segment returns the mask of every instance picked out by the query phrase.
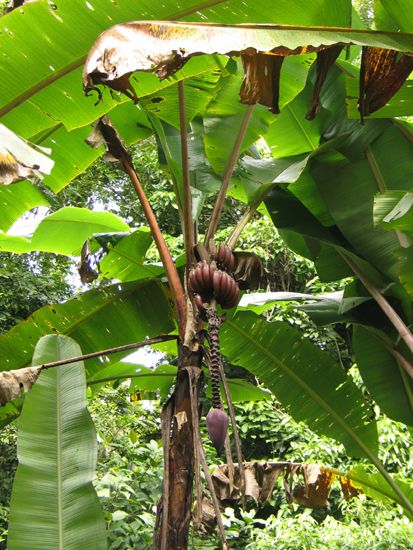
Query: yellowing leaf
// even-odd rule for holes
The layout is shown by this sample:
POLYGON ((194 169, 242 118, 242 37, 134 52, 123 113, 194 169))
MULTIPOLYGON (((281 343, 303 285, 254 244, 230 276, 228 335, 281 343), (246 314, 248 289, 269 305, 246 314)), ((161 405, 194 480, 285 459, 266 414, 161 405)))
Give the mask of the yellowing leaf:
POLYGON ((50 174, 54 162, 43 153, 50 153, 50 150, 44 149, 37 147, 41 151, 29 146, 27 142, 18 136, 1 123, 0 125, 0 183, 9 184, 27 178, 35 176, 41 178, 43 174, 50 174))

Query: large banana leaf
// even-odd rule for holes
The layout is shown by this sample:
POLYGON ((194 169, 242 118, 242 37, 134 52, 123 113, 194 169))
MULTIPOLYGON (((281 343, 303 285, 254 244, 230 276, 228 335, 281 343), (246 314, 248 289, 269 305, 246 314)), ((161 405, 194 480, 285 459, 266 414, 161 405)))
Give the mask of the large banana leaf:
POLYGON ((115 232, 128 231, 130 227, 114 214, 109 212, 99 212, 91 211, 85 208, 67 207, 59 210, 44 218, 37 227, 31 239, 21 237, 17 242, 14 236, 2 234, 1 239, 0 250, 15 252, 45 251, 68 255, 79 255, 83 244, 89 237, 95 233, 115 232))
POLYGON ((33 184, 27 181, 22 181, 8 186, 0 185, 0 204, 4 206, 0 220, 0 231, 7 231, 18 218, 28 210, 40 206, 49 206, 49 202, 43 193, 33 184))
MULTIPOLYGON (((310 5, 300 2, 292 6, 285 2, 271 2, 259 7, 240 4, 234 1, 213 2, 214 8, 211 12, 209 3, 186 3, 177 10, 172 2, 132 8, 124 1, 115 5, 107 0, 96 0, 92 9, 82 2, 62 0, 57 9, 51 9, 45 0, 25 6, 24 11, 16 10, 3 18, 7 30, 0 37, 2 50, 7 52, 1 62, 0 68, 7 72, 10 78, 10 86, 0 93, 0 114, 10 127, 55 144, 53 155, 56 167, 46 184, 57 191, 100 155, 100 151, 87 151, 83 143, 85 129, 80 128, 104 113, 112 110, 114 115, 123 108, 123 100, 106 96, 99 106, 94 105, 95 98, 83 98, 77 85, 80 68, 92 41, 107 25, 130 19, 172 19, 187 18, 197 21, 213 20, 217 22, 230 23, 244 21, 271 22, 275 8, 277 13, 277 22, 298 25, 339 25, 346 26, 350 23, 351 7, 349 0, 343 0, 333 6, 326 0, 320 0, 310 5), (28 67, 23 56, 18 55, 18 51, 44 52, 36 57, 37 63, 28 67), (71 48, 61 48, 61 43, 71 44, 71 48), (28 27, 34 30, 26 32, 28 27), (47 135, 38 134, 45 131, 47 135)), ((195 59, 191 69, 186 66, 169 81, 161 84, 154 75, 140 75, 137 89, 141 97, 165 88, 178 78, 187 78, 211 69, 204 61, 195 59)), ((287 60, 284 69, 287 85, 281 91, 281 98, 285 103, 294 96, 303 84, 306 69, 294 60, 287 60)), ((139 131, 134 139, 147 135, 147 127, 142 135, 139 131)), ((388 40, 385 35, 374 40, 388 40)), ((125 111, 122 120, 129 118, 125 111)), ((344 38, 337 34, 336 39, 344 38)), ((164 109, 158 105, 160 112, 164 109)))
MULTIPOLYGON (((81 345, 83 352, 87 353, 144 340, 145 338, 167 333, 175 328, 171 308, 162 284, 153 282, 117 284, 86 292, 62 304, 50 305, 44 307, 0 337, 0 352, 2 370, 18 369, 29 365, 35 344, 42 335, 54 333, 59 333, 72 336, 81 345)), ((91 359, 87 364, 88 376, 94 373, 109 363, 91 359)))
MULTIPOLYGON (((396 493, 389 485, 385 478, 380 474, 375 472, 369 471, 369 468, 359 464, 346 473, 351 481, 351 485, 356 488, 361 489, 365 494, 371 498, 385 502, 393 501, 401 505, 411 518, 411 511, 407 509, 406 505, 396 493)), ((413 503, 413 484, 393 477, 394 481, 408 500, 413 503)))
MULTIPOLYGON (((174 20, 185 18, 194 21, 212 21, 226 23, 257 22, 268 23, 277 14, 277 22, 298 25, 339 25, 346 26, 350 23, 351 3, 347 0, 341 0, 333 5, 327 0, 317 0, 310 5, 302 0, 293 5, 285 0, 281 2, 273 0, 261 5, 241 4, 235 0, 212 2, 197 2, 185 0, 179 6, 170 0, 160 3, 132 5, 125 1, 114 3, 109 0, 95 0, 91 10, 84 2, 73 0, 61 0, 55 11, 46 0, 41 1, 25 6, 23 15, 19 9, 2 18, 2 24, 9 32, 2 32, 1 50, 8 53, 1 60, 0 71, 9 76, 7 87, 3 87, 0 102, 2 115, 42 90, 73 72, 81 66, 91 45, 99 33, 116 23, 139 19, 174 20), (21 51, 33 53, 36 64, 29 65, 25 56, 19 55, 21 51)), ((77 111, 80 97, 68 94, 66 111, 77 111)), ((60 89, 60 93, 48 98, 47 105, 57 104, 56 97, 63 102, 65 96, 60 89)))
POLYGON ((276 10, 278 23, 306 25, 316 22, 320 25, 349 25, 351 4, 348 0, 340 0, 340 6, 333 6, 326 0, 319 0, 304 8, 298 4, 293 7, 286 1, 279 2, 271 1, 260 7, 240 4, 234 0, 211 3, 215 7, 211 12, 209 3, 185 0, 178 9, 175 2, 169 1, 147 5, 131 5, 124 1, 115 4, 108 0, 95 0, 92 11, 84 2, 73 0, 61 0, 57 9, 51 9, 47 0, 25 6, 23 14, 19 9, 2 18, 2 25, 8 30, 1 35, 1 50, 8 53, 1 60, 0 70, 9 76, 9 85, 3 88, 0 95, 0 117, 15 111, 14 116, 8 120, 11 128, 20 121, 37 119, 37 130, 32 126, 30 131, 32 136, 42 129, 52 127, 55 119, 62 120, 67 128, 72 129, 87 124, 93 112, 96 118, 116 106, 117 99, 105 98, 105 104, 93 109, 94 98, 82 98, 78 85, 80 68, 92 43, 100 33, 113 24, 135 19, 176 20, 185 17, 193 21, 212 21, 226 23, 238 23, 243 21, 268 23, 276 10), (25 56, 18 55, 20 51, 32 52, 37 64, 28 64, 25 56), (70 44, 70 48, 60 46, 70 44))
POLYGON ((144 263, 144 259, 147 251, 153 240, 148 228, 142 227, 133 232, 129 235, 125 235, 108 253, 99 263, 101 277, 105 277, 109 279, 116 279, 123 282, 134 281, 153 278, 163 272, 163 268, 158 265, 144 263))
POLYGON ((410 0, 380 0, 380 3, 383 7, 387 14, 397 25, 396 30, 400 30, 406 32, 413 32, 413 14, 411 10, 411 5, 410 0))
POLYGON ((258 377, 275 395, 297 421, 305 421, 315 432, 332 437, 344 444, 349 455, 370 456, 375 455, 377 448, 377 432, 375 423, 371 421, 371 412, 361 393, 352 381, 327 354, 306 340, 302 339, 298 331, 281 322, 269 323, 250 312, 243 312, 228 320, 223 325, 221 334, 222 352, 234 364, 244 367, 258 377))
POLYGON ((392 343, 387 340, 385 334, 360 326, 353 326, 353 345, 358 368, 365 384, 374 399, 386 415, 395 420, 403 422, 408 425, 413 426, 413 382, 391 352, 392 343))
MULTIPOLYGON (((118 381, 124 378, 131 379, 131 387, 134 391, 153 392, 159 391, 161 396, 164 397, 170 392, 175 381, 177 372, 177 367, 166 364, 161 364, 153 368, 146 367, 138 364, 122 361, 106 367, 87 380, 89 385, 93 386, 109 382, 118 381)), ((236 402, 241 401, 251 401, 265 399, 272 395, 267 391, 252 384, 242 379, 232 378, 228 378, 228 384, 230 391, 232 401, 236 402)), ((211 396, 209 377, 207 374, 208 385, 207 394, 210 398, 211 396)))
MULTIPOLYGON (((370 132, 370 128, 375 126, 376 121, 370 121, 370 127, 358 130, 357 140, 351 146, 354 155, 358 155, 360 160, 332 164, 328 162, 316 162, 311 170, 317 185, 335 223, 356 253, 376 266, 380 271, 391 279, 397 281, 400 270, 404 262, 401 252, 400 236, 393 232, 387 232, 374 224, 373 213, 373 204, 375 195, 388 189, 410 189, 409 179, 413 173, 413 146, 396 127, 390 126, 366 147, 363 134, 370 132)), ((381 123, 377 121, 381 129, 381 123)))
MULTIPOLYGON (((97 442, 95 429, 86 405, 86 382, 83 362, 78 362, 42 372, 37 382, 25 400, 19 424, 18 439, 18 454, 19 464, 14 481, 11 501, 8 546, 9 550, 76 550, 83 548, 102 550, 107 548, 104 518, 92 483, 97 457, 97 442)), ((64 335, 50 335, 42 338, 37 345, 33 358, 35 364, 65 359, 81 354, 81 350, 74 340, 64 335)))

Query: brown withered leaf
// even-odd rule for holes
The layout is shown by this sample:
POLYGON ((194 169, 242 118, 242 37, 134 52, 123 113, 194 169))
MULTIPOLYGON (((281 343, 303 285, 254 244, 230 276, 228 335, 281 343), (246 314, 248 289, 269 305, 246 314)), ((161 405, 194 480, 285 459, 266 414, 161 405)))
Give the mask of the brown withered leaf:
MULTIPOLYGON (((216 523, 216 516, 214 507, 210 498, 206 495, 202 493, 201 510, 201 525, 204 531, 211 533, 215 529, 216 523)), ((197 511, 198 503, 197 501, 193 515, 194 520, 197 516, 197 511)))
POLYGON ((130 161, 130 156, 123 142, 118 133, 107 116, 104 116, 96 121, 92 132, 86 140, 86 143, 93 148, 97 148, 102 145, 105 145, 107 151, 104 156, 104 160, 108 162, 115 162, 123 158, 130 161))
POLYGON ((358 495, 361 491, 353 486, 352 482, 349 478, 343 477, 339 477, 339 480, 342 492, 345 499, 348 500, 358 495))
POLYGON ((49 174, 55 162, 44 154, 50 154, 51 150, 49 149, 31 146, 24 140, 18 136, 1 123, 0 126, 0 183, 9 184, 27 178, 41 178, 43 174, 49 174))
POLYGON ((267 279, 262 260, 258 255, 252 252, 246 252, 234 251, 234 255, 236 259, 236 268, 234 274, 234 278, 238 284, 241 290, 256 290, 265 285, 267 279))
MULTIPOLYGON (((244 464, 245 478, 245 496, 252 498, 257 502, 263 502, 267 500, 271 494, 275 484, 285 467, 286 463, 252 462, 247 462, 244 464)), ((228 466, 225 464, 218 467, 213 474, 212 478, 217 495, 220 501, 239 499, 240 474, 239 469, 237 464, 235 464, 234 475, 234 486, 231 491, 231 486, 228 474, 228 466)))
POLYGON ((77 269, 81 280, 82 284, 90 283, 97 279, 99 273, 93 269, 91 262, 92 257, 91 256, 89 248, 89 241, 86 241, 82 247, 81 254, 80 264, 77 269))
MULTIPOLYGON (((349 472, 349 477, 331 468, 315 464, 284 462, 244 462, 245 474, 245 497, 254 499, 256 503, 262 504, 270 498, 279 478, 283 475, 283 487, 288 503, 295 502, 305 507, 314 508, 321 508, 327 506, 328 498, 333 483, 336 478, 340 483, 344 498, 352 498, 362 491, 353 486, 351 472, 349 472)), ((222 510, 231 501, 240 501, 240 474, 238 464, 234 464, 234 486, 230 483, 227 464, 217 466, 212 475, 213 485, 222 510)), ((209 497, 203 494, 202 511, 204 528, 211 529, 215 524, 215 514, 209 497)))
POLYGON ((36 381, 41 371, 41 367, 29 367, 17 370, 4 371, 0 372, 0 407, 20 396, 21 394, 30 390, 36 381))
POLYGON ((337 45, 326 49, 317 53, 317 59, 316 63, 317 73, 316 81, 314 87, 313 94, 308 111, 306 115, 306 120, 313 120, 320 109, 320 93, 327 76, 329 70, 336 60, 344 47, 343 45, 337 45))
MULTIPOLYGON (((382 46, 406 52, 413 52, 413 37, 407 34, 376 31, 361 31, 357 29, 343 29, 323 27, 301 27, 285 25, 222 25, 206 23, 181 23, 146 21, 137 21, 114 26, 100 35, 90 51, 85 63, 83 75, 85 93, 95 90, 97 85, 102 84, 121 92, 137 102, 138 98, 129 77, 136 71, 154 71, 160 79, 170 76, 185 64, 191 57, 203 54, 219 54, 231 56, 242 56, 246 72, 241 92, 242 102, 251 104, 258 102, 269 107, 275 113, 278 109, 278 84, 282 57, 322 51, 350 44, 365 46, 375 45, 379 42, 382 46)), ((326 71, 335 52, 331 51, 320 62, 326 71)), ((318 89, 326 75, 320 70, 318 89)), ((317 98, 313 107, 317 109, 317 98)))
POLYGON ((302 506, 313 508, 322 508, 327 506, 328 501, 328 497, 335 474, 319 465, 309 464, 303 464, 299 470, 305 480, 303 484, 300 483, 294 490, 292 496, 293 500, 302 506))
POLYGON ((260 104, 269 107, 269 110, 275 114, 279 114, 279 96, 280 74, 284 57, 258 53, 253 55, 241 54, 245 74, 240 92, 240 98, 242 103, 249 104, 260 104))
POLYGON ((358 108, 362 119, 385 105, 394 94, 401 88, 413 69, 413 56, 399 54, 396 50, 364 47, 362 53, 362 57, 360 73, 360 82, 359 103, 358 108))
MULTIPOLYGON (((245 470, 245 494, 247 498, 252 498, 257 502, 263 503, 270 498, 276 483, 283 473, 283 485, 288 502, 296 502, 303 506, 313 508, 325 507, 332 484, 337 474, 331 469, 315 464, 292 463, 286 462, 246 462, 244 466, 245 470)), ((228 468, 226 464, 217 467, 212 477, 217 496, 220 501, 234 500, 239 498, 240 475, 238 465, 235 464, 234 486, 231 492, 230 482, 228 476, 228 468)), ((342 484, 347 478, 343 477, 342 484)))

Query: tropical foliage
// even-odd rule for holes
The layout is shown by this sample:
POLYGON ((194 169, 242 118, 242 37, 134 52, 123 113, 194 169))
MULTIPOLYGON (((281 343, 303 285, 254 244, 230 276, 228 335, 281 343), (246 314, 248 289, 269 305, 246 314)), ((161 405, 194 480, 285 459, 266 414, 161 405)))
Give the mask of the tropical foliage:
MULTIPOLYGON (((257 211, 270 218, 291 250, 314 262, 320 281, 328 283, 347 278, 342 289, 328 295, 264 294, 258 306, 244 301, 229 311, 221 329, 221 352, 228 362, 252 373, 269 389, 296 420, 306 422, 316 434, 332 437, 345 446, 348 455, 366 458, 379 472, 362 471, 352 486, 374 496, 382 492, 413 515, 413 486, 388 474, 379 457, 379 439, 372 401, 391 419, 413 425, 412 226, 413 126, 407 117, 413 114, 410 74, 412 69, 413 33, 408 0, 375 2, 374 31, 363 29, 349 1, 273 2, 256 5, 227 1, 180 5, 168 1, 150 6, 105 0, 25 3, 1 17, 1 69, 9 84, 0 91, 2 181, 11 185, 0 185, 0 251, 15 253, 44 252, 79 257, 82 282, 93 283, 90 289, 63 304, 46 305, 1 336, 0 422, 4 425, 20 415, 20 464, 13 492, 10 549, 27 546, 18 531, 26 520, 21 481, 33 483, 33 501, 48 492, 62 496, 50 535, 50 547, 76 548, 76 536, 92 537, 97 548, 106 545, 90 482, 93 468, 93 436, 80 394, 84 393, 84 375, 91 388, 114 378, 134 378, 139 391, 169 390, 174 367, 145 372, 118 361, 124 353, 91 359, 71 377, 71 367, 63 366, 40 373, 40 366, 63 356, 45 358, 38 351, 54 332, 59 343, 71 336, 80 347, 63 354, 65 359, 176 332, 179 344, 166 343, 171 362, 178 364, 176 383, 163 411, 165 478, 162 503, 158 508, 157 533, 159 547, 187 545, 194 470, 197 458, 197 402, 200 386, 200 330, 181 280, 202 256, 200 233, 205 233, 206 262, 210 261, 226 190, 236 206, 238 222, 229 232, 227 243, 233 249, 240 235, 257 211), (113 212, 102 212, 61 202, 67 185, 106 152, 106 158, 118 160, 137 190, 151 233, 131 216, 127 223, 113 212), (160 164, 167 172, 168 202, 174 205, 183 228, 185 254, 172 259, 135 172, 128 146, 155 135, 160 164), (284 321, 274 321, 259 315, 278 301, 291 302, 318 325, 350 325, 353 355, 369 399, 343 366, 284 321), (49 445, 61 476, 50 476, 36 487, 37 441, 49 445), (51 210, 30 235, 17 236, 9 229, 22 214, 41 205, 51 210), (42 433, 41 415, 61 413, 67 407, 68 426, 59 422, 51 432, 42 433), (83 442, 72 468, 85 474, 82 479, 64 465, 65 452, 70 458, 74 439, 83 442), (169 484, 175 461, 184 485, 169 484), (117 26, 106 32, 107 26, 133 19, 150 22, 117 26), (73 391, 77 399, 55 402, 56 396, 73 391), (211 215, 211 199, 219 189, 218 198, 211 215), (187 418, 184 428, 172 418, 187 418), (20 392, 34 386, 26 398, 20 392), (82 71, 86 97, 81 91, 82 71), (153 253, 152 238, 160 255, 153 253), (181 23, 149 23, 162 20, 181 23)), ((236 279, 242 288, 251 290, 252 268, 245 269, 236 279)), ((243 380, 237 388, 246 400, 260 392, 243 380)), ((31 547, 44 549, 44 536, 39 526, 31 547)))

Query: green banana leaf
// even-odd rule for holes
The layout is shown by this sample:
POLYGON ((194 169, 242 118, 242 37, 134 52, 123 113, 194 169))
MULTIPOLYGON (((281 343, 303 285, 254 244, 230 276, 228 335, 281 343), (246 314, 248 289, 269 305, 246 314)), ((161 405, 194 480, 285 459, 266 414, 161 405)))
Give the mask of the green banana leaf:
MULTIPOLYGON (((401 499, 389 485, 382 475, 372 470, 372 466, 371 468, 362 465, 358 465, 350 470, 346 474, 351 481, 351 485, 362 490, 365 494, 371 498, 384 502, 394 501, 404 508, 410 518, 412 518, 411 514, 407 511, 405 506, 401 499)), ((413 484, 410 482, 398 479, 393 477, 394 480, 409 501, 413 503, 413 484)))
POLYGON ((411 5, 409 0, 380 0, 380 4, 384 9, 387 15, 397 25, 394 30, 400 30, 404 32, 413 32, 413 15, 410 9, 411 5))
MULTIPOLYGON (((330 163, 317 156, 311 171, 321 194, 337 227, 356 253, 367 261, 372 263, 384 274, 392 280, 398 281, 399 272, 404 264, 404 260, 401 255, 401 245, 399 237, 395 232, 386 231, 374 225, 373 212, 374 198, 379 191, 383 192, 388 189, 403 189, 410 190, 409 178, 413 175, 413 146, 398 129, 391 125, 366 147, 363 141, 353 142, 352 147, 355 155, 359 155, 360 159, 352 162, 330 163)), ((372 120, 369 127, 359 129, 357 138, 363 139, 363 133, 369 133, 371 127, 378 123, 378 127, 382 129, 381 122, 372 120)))
POLYGON ((49 202, 44 194, 33 184, 28 181, 21 181, 8 186, 0 185, 0 203, 3 207, 3 213, 0 219, 0 231, 7 231, 19 217, 23 215, 26 211, 39 206, 49 206, 49 202))
MULTIPOLYGON (((116 284, 86 292, 62 304, 47 305, 37 311, 26 320, 20 323, 4 334, 0 336, 0 357, 2 357, 2 370, 10 370, 22 368, 30 364, 35 344, 42 335, 58 333, 72 336, 81 346, 84 354, 108 348, 141 341, 148 337, 152 337, 171 332, 175 327, 172 310, 164 288, 158 281, 146 282, 116 284)), ((88 360, 86 367, 89 376, 105 367, 114 356, 108 356, 104 362, 98 359, 88 360)))
POLYGON ((353 346, 359 371, 368 390, 373 398, 387 416, 397 421, 401 421, 408 425, 413 426, 413 382, 394 356, 389 350, 393 347, 384 334, 362 326, 353 326, 353 346))
POLYGON ((31 239, 21 237, 17 239, 13 235, 1 234, 0 250, 14 252, 45 251, 68 255, 80 255, 82 245, 94 233, 129 231, 129 226, 114 214, 109 212, 95 212, 86 208, 66 207, 45 217, 36 228, 31 239))
MULTIPOLYGON (((13 485, 8 536, 8 549, 13 550, 76 550, 83 548, 102 550, 107 549, 105 522, 96 492, 92 484, 97 456, 97 440, 93 422, 87 409, 85 372, 83 363, 78 362, 42 372, 37 382, 26 398, 19 423, 18 438, 18 457, 19 463, 13 485)), ((49 335, 42 338, 37 344, 33 359, 36 364, 65 359, 81 354, 81 349, 72 338, 61 335, 49 335)))
POLYGON ((154 278, 163 272, 163 267, 156 265, 144 263, 145 255, 153 240, 150 232, 147 227, 142 227, 133 232, 129 235, 124 236, 103 258, 99 263, 100 272, 100 276, 105 278, 114 279, 124 282, 141 280, 154 278))
POLYGON ((232 364, 239 365, 253 373, 277 398, 284 405, 296 421, 305 421, 315 432, 331 437, 344 444, 348 454, 356 456, 368 456, 375 455, 378 443, 376 425, 371 419, 371 412, 361 393, 352 381, 327 354, 304 338, 286 323, 278 322, 270 323, 250 312, 242 312, 225 322, 221 330, 222 352, 232 364))
POLYGON ((413 193, 409 191, 399 190, 392 190, 375 196, 374 203, 374 223, 381 226, 385 229, 392 230, 396 229, 413 235, 413 193))
MULTIPOLYGON (((166 364, 160 364, 153 368, 147 367, 126 361, 122 361, 109 366, 103 369, 88 379, 88 385, 93 386, 109 382, 117 381, 126 378, 131 378, 131 388, 135 391, 145 391, 154 392, 158 390, 163 398, 170 392, 175 381, 177 371, 177 367, 166 364)), ((233 402, 244 401, 251 401, 265 399, 272 395, 268 391, 254 385, 243 379, 229 378, 227 380, 233 402)), ((211 398, 209 378, 207 374, 208 385, 207 394, 211 398)))

